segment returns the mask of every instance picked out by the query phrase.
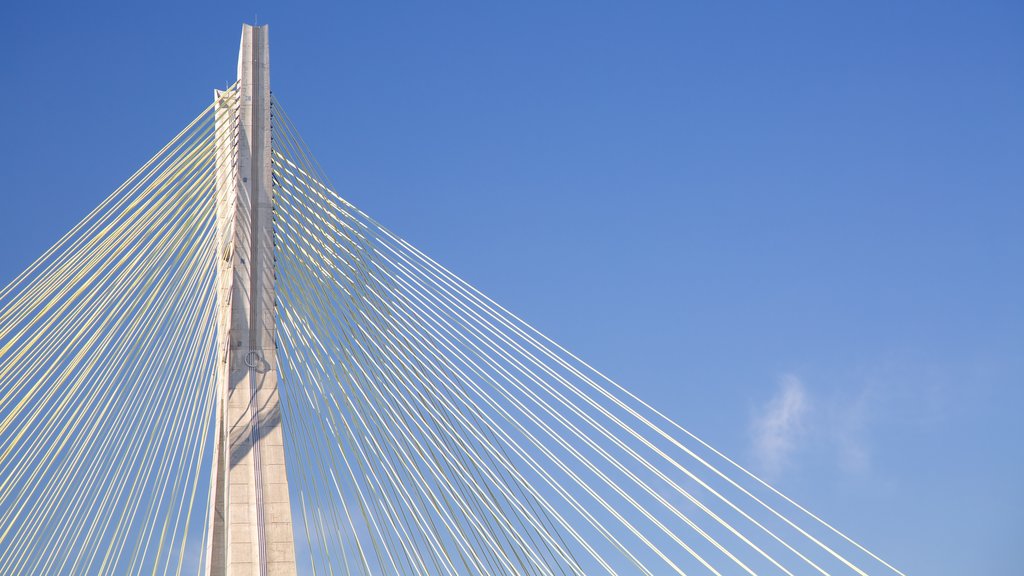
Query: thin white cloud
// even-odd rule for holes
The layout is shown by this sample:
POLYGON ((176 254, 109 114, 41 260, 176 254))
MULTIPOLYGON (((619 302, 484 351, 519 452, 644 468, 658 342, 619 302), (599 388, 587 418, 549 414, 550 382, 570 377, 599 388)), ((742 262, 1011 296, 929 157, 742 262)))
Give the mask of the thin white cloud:
POLYGON ((841 474, 864 476, 872 471, 872 452, 867 441, 873 393, 872 386, 865 386, 852 395, 848 392, 837 391, 831 397, 811 399, 812 394, 796 374, 787 374, 779 379, 777 391, 769 400, 752 413, 750 424, 752 452, 760 471, 767 476, 777 478, 791 468, 798 453, 804 458, 833 462, 841 474))
POLYGON ((751 424, 754 453, 764 471, 771 475, 779 475, 789 462, 806 428, 806 420, 810 411, 810 403, 803 384, 799 378, 790 373, 780 378, 778 391, 753 417, 751 424))

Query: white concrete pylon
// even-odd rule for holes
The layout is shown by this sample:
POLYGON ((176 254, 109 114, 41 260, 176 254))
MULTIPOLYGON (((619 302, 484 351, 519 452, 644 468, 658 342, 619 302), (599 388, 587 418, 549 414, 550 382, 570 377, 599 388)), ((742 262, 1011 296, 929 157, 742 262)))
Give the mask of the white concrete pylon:
POLYGON ((232 104, 217 107, 217 132, 231 130, 236 137, 220 139, 217 152, 217 215, 220 253, 218 259, 219 404, 210 532, 207 563, 208 575, 259 576, 295 575, 296 571, 293 531, 284 455, 275 336, 275 278, 270 113, 268 26, 243 25, 238 65, 237 92, 216 92, 219 103, 232 104))

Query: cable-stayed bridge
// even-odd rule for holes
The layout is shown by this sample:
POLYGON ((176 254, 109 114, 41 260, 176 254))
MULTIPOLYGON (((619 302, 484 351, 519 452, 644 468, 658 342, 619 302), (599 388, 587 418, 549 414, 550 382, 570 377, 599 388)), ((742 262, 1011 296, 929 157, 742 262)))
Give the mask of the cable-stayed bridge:
POLYGON ((0 574, 518 574, 535 575, 648 574, 902 574, 893 567, 557 344, 342 198, 319 166, 270 88, 268 28, 243 26, 238 78, 159 152, 0 293, 0 574))

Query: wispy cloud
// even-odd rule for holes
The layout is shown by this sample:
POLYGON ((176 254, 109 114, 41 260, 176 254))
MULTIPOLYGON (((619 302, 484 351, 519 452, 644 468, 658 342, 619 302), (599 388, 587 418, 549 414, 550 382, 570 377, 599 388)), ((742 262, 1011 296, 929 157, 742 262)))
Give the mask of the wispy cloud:
POLYGON ((780 379, 778 392, 754 415, 751 425, 754 452, 764 471, 772 475, 780 474, 797 448, 806 428, 806 421, 811 409, 810 403, 802 381, 794 375, 788 374, 780 379))
POLYGON ((750 427, 752 452, 761 472, 767 476, 777 478, 794 465, 798 453, 804 458, 823 463, 830 460, 843 475, 865 475, 871 471, 871 450, 867 441, 875 389, 868 384, 854 390, 835 390, 825 397, 815 396, 800 377, 794 374, 787 374, 779 379, 776 391, 769 400, 755 409, 751 416, 750 427))

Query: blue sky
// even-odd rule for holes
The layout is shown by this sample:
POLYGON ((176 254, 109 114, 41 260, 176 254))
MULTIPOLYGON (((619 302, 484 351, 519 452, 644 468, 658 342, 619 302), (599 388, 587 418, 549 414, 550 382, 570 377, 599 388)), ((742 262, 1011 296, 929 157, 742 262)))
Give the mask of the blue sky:
POLYGON ((6 7, 0 78, 5 134, 0 146, 5 185, 0 278, 11 279, 128 176, 233 78, 241 21, 270 23, 273 89, 344 196, 534 325, 839 527, 909 574, 1013 574, 1023 565, 1024 441, 1024 266, 1024 7, 1010 2, 807 3, 685 6, 681 3, 430 3, 375 5, 177 2, 149 5, 17 3, 6 7))

